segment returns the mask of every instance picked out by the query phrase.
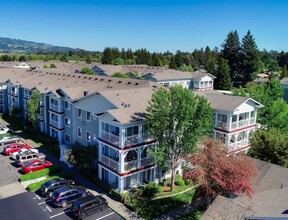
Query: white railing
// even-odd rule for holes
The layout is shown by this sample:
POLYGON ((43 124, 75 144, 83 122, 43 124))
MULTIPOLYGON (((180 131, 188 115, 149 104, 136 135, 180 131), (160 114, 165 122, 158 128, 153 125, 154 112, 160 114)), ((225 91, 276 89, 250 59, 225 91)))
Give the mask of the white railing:
POLYGON ((216 126, 217 128, 226 129, 227 129, 227 122, 219 121, 217 121, 216 126))
POLYGON ((239 141, 235 143, 232 143, 228 144, 228 147, 229 151, 233 151, 247 146, 249 143, 249 141, 247 140, 241 140, 243 141, 239 141))
POLYGON ((155 162, 154 161, 154 157, 148 157, 146 158, 142 158, 141 161, 141 166, 145 166, 154 164, 155 162))
POLYGON ((238 122, 236 121, 231 123, 231 130, 238 129, 236 128, 241 128, 247 126, 252 125, 256 123, 256 119, 254 116, 253 118, 240 120, 238 122))
POLYGON ((139 134, 126 137, 125 136, 124 142, 124 146, 129 146, 145 142, 152 141, 155 139, 154 136, 147 133, 143 133, 145 134, 139 135, 139 134))
POLYGON ((136 160, 135 160, 128 162, 124 163, 124 170, 126 171, 130 170, 137 169, 137 167, 138 161, 136 160))
POLYGON ((256 122, 256 117, 252 117, 254 118, 250 118, 250 125, 257 123, 256 122))
POLYGON ((242 119, 244 120, 239 120, 238 127, 239 128, 243 127, 248 125, 249 121, 249 119, 242 119))
POLYGON ((56 112, 63 112, 64 111, 63 106, 53 105, 55 104, 50 104, 49 109, 56 112))
POLYGON ((119 162, 116 161, 102 154, 101 162, 102 162, 108 166, 109 167, 116 171, 119 171, 119 162))
POLYGON ((114 135, 103 130, 102 130, 101 134, 101 138, 113 144, 118 145, 119 145, 119 136, 114 135))

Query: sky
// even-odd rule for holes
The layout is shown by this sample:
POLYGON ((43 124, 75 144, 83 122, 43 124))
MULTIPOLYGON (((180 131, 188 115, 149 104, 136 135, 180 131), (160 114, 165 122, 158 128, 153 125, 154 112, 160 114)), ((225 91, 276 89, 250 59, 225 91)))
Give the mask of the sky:
POLYGON ((18 39, 50 44, 57 46, 64 46, 92 51, 102 51, 106 47, 130 48, 134 50, 146 47, 150 52, 163 52, 167 51, 174 52, 178 50, 188 52, 208 46, 212 49, 216 46, 220 49, 229 32, 236 29, 241 40, 249 29, 255 39, 257 45, 260 50, 268 50, 288 51, 288 0, 48 0, 5 0, 0 3, 0 37, 8 37, 14 39, 18 39))

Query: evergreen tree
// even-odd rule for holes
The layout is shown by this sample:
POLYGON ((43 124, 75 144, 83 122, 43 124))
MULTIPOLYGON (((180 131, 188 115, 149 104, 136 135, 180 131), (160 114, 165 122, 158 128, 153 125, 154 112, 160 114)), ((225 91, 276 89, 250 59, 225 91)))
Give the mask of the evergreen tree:
POLYGON ((127 57, 127 59, 132 59, 130 60, 134 59, 134 54, 130 48, 128 48, 126 53, 127 57))
POLYGON ((29 121, 31 122, 34 127, 36 127, 37 123, 37 117, 40 111, 40 101, 41 97, 39 92, 36 90, 34 90, 27 103, 27 112, 29 121))
POLYGON ((171 69, 177 69, 176 62, 175 63, 175 58, 172 54, 169 65, 170 70, 171 69))
POLYGON ((176 53, 175 57, 175 61, 176 65, 178 68, 181 67, 184 62, 183 57, 183 56, 182 52, 178 50, 176 53))
POLYGON ((127 56, 126 52, 124 48, 122 48, 121 53, 121 57, 124 61, 127 60, 127 56))
POLYGON ((89 55, 87 55, 86 62, 87 64, 91 64, 91 60, 89 55))
POLYGON ((154 52, 152 55, 151 61, 151 65, 154 66, 161 66, 162 64, 162 63, 158 54, 154 52))
POLYGON ((237 32, 236 30, 234 31, 230 31, 227 36, 223 44, 221 44, 222 49, 220 54, 221 58, 222 58, 228 61, 228 64, 230 68, 230 73, 232 81, 241 81, 242 79, 239 69, 239 58, 240 46, 239 37, 237 32))
POLYGON ((113 59, 112 57, 112 53, 111 48, 107 47, 106 47, 103 52, 103 55, 101 60, 102 64, 111 64, 113 59))
POLYGON ((286 63, 283 68, 283 72, 282 76, 284 77, 288 77, 288 73, 286 63))
POLYGON ((242 41, 241 50, 241 58, 242 62, 241 64, 243 75, 243 84, 245 84, 255 79, 255 75, 258 68, 260 58, 258 49, 254 39, 249 30, 248 30, 247 34, 243 37, 242 41))
POLYGON ((223 90, 230 90, 232 86, 231 78, 230 75, 230 71, 228 63, 228 61, 222 58, 221 58, 219 66, 217 73, 217 78, 215 80, 215 88, 223 90))

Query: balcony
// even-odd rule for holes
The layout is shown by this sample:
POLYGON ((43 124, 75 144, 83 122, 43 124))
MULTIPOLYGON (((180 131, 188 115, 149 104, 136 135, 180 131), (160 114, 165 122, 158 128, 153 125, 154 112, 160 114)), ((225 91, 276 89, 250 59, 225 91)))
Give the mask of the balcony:
POLYGON ((119 146, 119 136, 114 135, 103 130, 102 130, 101 134, 101 138, 109 142, 110 143, 114 144, 115 145, 119 146))
POLYGON ((230 152, 233 151, 243 148, 249 145, 249 141, 247 140, 243 140, 239 141, 235 142, 237 143, 232 143, 228 144, 228 148, 230 152))
POLYGON ((112 169, 118 172, 119 170, 119 162, 116 161, 102 154, 101 162, 103 163, 112 169))
POLYGON ((124 171, 129 171, 130 170, 137 169, 138 160, 137 162, 137 160, 133 160, 129 162, 125 162, 124 165, 124 171))
POLYGON ((149 157, 145 158, 142 158, 141 161, 141 167, 143 167, 154 164, 155 162, 154 157, 149 157))
POLYGON ((153 136, 149 134, 145 133, 145 134, 140 135, 136 134, 138 135, 134 135, 126 137, 125 136, 124 142, 124 146, 129 146, 139 144, 145 142, 149 142, 155 140, 154 136, 153 136))
POLYGON ((63 129, 63 124, 59 122, 52 119, 50 119, 50 125, 58 129, 63 129))
POLYGON ((64 111, 63 106, 53 105, 55 104, 50 104, 49 109, 55 112, 62 113, 64 111))
POLYGON ((42 121, 44 121, 44 115, 43 114, 39 114, 38 116, 37 114, 37 120, 42 121))
POLYGON ((14 92, 12 89, 8 89, 8 95, 17 96, 18 96, 17 90, 15 88, 14 92))
POLYGON ((228 130, 227 126, 227 122, 219 121, 217 121, 216 126, 218 128, 228 130))
POLYGON ((28 99, 27 100, 29 99, 29 94, 24 93, 24 99, 28 99))

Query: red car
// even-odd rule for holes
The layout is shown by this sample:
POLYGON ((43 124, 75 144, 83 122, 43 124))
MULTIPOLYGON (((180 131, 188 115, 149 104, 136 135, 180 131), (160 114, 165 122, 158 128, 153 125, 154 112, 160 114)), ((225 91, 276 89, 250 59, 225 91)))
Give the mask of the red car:
POLYGON ((3 154, 5 155, 9 155, 13 153, 18 151, 19 150, 24 148, 28 150, 30 150, 30 146, 26 144, 14 143, 6 145, 3 149, 3 154))
POLYGON ((36 160, 32 160, 23 164, 21 169, 23 173, 30 173, 36 171, 41 170, 47 167, 49 167, 53 165, 52 162, 51 162, 47 160, 42 161, 38 159, 34 159, 36 160))

